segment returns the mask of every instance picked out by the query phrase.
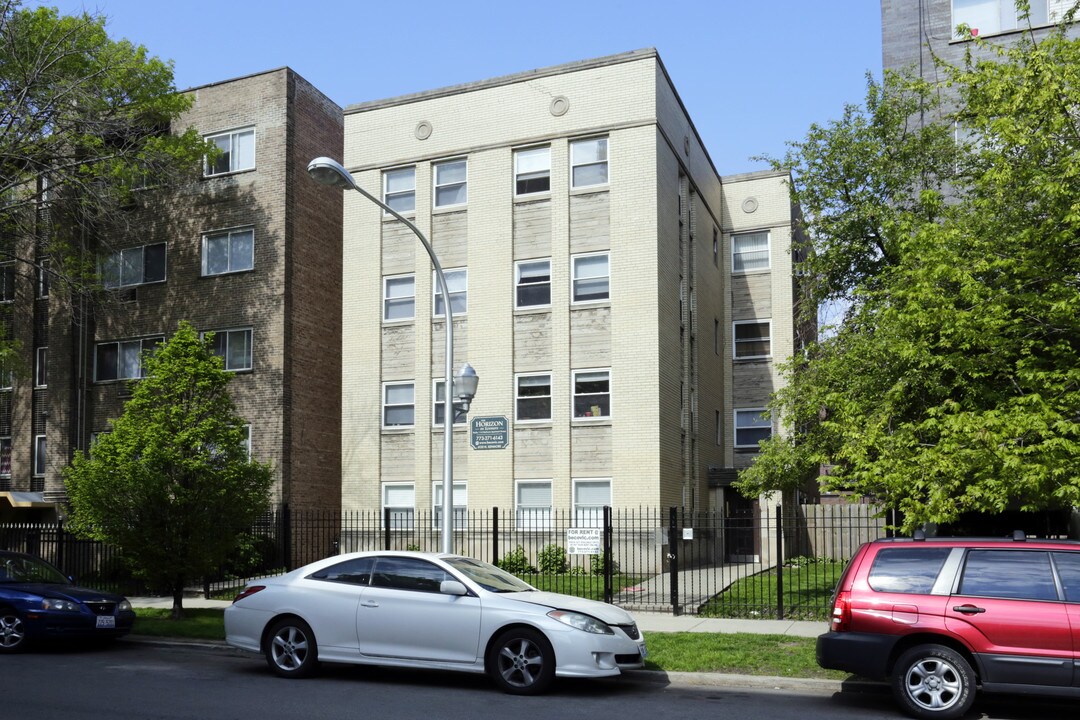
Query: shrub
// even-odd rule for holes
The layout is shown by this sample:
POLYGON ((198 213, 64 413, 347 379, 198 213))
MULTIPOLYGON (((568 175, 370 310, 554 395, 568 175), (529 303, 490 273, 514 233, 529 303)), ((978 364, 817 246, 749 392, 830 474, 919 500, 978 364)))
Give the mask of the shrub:
POLYGON ((495 564, 505 571, 515 575, 521 575, 535 572, 535 568, 530 565, 525 551, 523 547, 519 545, 514 550, 507 553, 495 564))
MULTIPOLYGON (((590 572, 594 575, 604 575, 604 556, 599 554, 590 555, 590 572)), ((611 562, 612 568, 612 573, 615 574, 619 572, 619 565, 613 558, 611 562)))
POLYGON ((543 574, 560 574, 566 572, 568 565, 566 552, 564 548, 558 545, 553 544, 549 544, 540 551, 538 560, 539 572, 543 574))

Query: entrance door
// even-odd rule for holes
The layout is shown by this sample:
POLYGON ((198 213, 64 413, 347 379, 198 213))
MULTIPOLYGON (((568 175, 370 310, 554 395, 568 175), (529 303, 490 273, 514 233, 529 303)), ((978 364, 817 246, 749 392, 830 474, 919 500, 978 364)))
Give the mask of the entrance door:
POLYGON ((758 502, 744 497, 732 487, 726 487, 724 491, 725 530, 724 534, 725 562, 757 562, 760 555, 760 540, 757 526, 758 512, 758 502))

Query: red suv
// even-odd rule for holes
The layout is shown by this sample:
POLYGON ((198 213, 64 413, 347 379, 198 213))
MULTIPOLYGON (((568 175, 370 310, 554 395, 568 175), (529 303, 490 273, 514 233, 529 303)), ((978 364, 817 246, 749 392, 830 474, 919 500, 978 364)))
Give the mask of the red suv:
POLYGON ((1012 539, 921 538, 880 540, 861 545, 838 583, 830 631, 818 637, 816 651, 819 666, 890 682, 897 702, 911 715, 921 718, 958 718, 971 708, 977 685, 985 691, 1080 697, 1080 542, 1032 540, 1017 532, 1012 539))

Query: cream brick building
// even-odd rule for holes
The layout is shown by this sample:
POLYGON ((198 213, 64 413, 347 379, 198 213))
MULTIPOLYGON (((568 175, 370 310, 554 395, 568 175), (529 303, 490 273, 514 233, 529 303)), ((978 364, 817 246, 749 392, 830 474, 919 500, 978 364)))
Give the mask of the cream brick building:
MULTIPOLYGON (((649 49, 347 107, 343 161, 360 185, 411 218, 430 239, 447 273, 455 316, 455 369, 470 361, 482 379, 469 417, 507 417, 510 441, 505 449, 473 449, 467 420, 456 427, 454 442, 455 507, 590 511, 600 505, 718 507, 732 503, 734 470, 750 463, 758 440, 773 431, 773 422, 759 417, 779 379, 775 364, 797 348, 790 246, 795 218, 784 173, 767 172, 725 177, 718 175, 656 51, 649 49)), ((345 193, 342 382, 342 508, 389 508, 403 515, 441 503, 442 425, 434 407, 443 373, 444 321, 441 307, 436 315, 433 272, 427 254, 408 228, 356 193, 345 193)))

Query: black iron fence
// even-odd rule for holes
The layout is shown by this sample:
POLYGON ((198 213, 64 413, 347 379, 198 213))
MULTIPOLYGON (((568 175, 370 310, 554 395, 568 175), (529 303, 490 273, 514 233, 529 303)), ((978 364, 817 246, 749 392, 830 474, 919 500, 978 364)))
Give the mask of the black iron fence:
MULTIPOLYGON (((745 618, 827 619, 831 592, 846 562, 862 542, 886 535, 886 521, 869 505, 802 505, 762 507, 740 516, 678 508, 599 509, 587 511, 506 511, 499 508, 455 513, 454 551, 494 563, 540 588, 613 602, 632 610, 745 618)), ((231 597, 248 579, 282 573, 322 557, 360 550, 441 550, 441 512, 404 511, 325 513, 284 508, 267 514, 246 536, 245 550, 215 577, 203 579, 202 589, 208 596, 231 597)), ((84 584, 130 594, 146 593, 114 550, 102 544, 75 538, 58 524, 0 524, 0 548, 22 550, 43 556, 84 584)))

